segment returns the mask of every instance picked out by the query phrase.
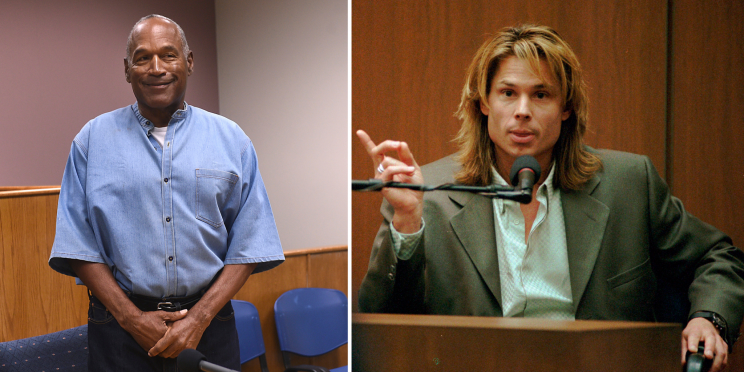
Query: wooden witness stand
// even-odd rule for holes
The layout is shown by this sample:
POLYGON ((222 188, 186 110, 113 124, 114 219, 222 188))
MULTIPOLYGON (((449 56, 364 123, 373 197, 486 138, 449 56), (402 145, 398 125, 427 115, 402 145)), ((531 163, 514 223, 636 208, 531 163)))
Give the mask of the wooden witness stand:
POLYGON ((357 371, 514 371, 673 371, 681 370, 679 344, 681 325, 675 324, 610 321, 560 321, 539 319, 421 315, 352 314, 352 370, 357 371))

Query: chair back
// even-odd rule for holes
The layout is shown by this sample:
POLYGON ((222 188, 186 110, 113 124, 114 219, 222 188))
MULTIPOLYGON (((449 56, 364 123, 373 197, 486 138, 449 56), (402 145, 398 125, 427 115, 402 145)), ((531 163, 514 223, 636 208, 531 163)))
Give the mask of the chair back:
POLYGON ((332 351, 348 342, 348 299, 342 292, 334 289, 320 288, 299 288, 285 292, 275 301, 275 319, 281 351, 309 357, 317 356, 332 351))
POLYGON ((87 371, 88 345, 88 324, 77 327, 48 334, 0 343, 0 371, 87 371))
POLYGON ((239 300, 231 300, 235 316, 236 327, 238 332, 241 365, 257 357, 261 358, 260 362, 263 371, 267 372, 265 357, 265 346, 263 338, 259 315, 255 306, 250 302, 239 300))

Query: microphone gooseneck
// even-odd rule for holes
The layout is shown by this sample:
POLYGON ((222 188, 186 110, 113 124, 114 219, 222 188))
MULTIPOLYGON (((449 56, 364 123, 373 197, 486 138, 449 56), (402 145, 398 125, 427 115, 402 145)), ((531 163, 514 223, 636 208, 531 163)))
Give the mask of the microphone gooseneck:
POLYGON ((510 174, 510 182, 518 189, 524 190, 528 189, 531 190, 535 183, 539 181, 541 174, 541 169, 539 164, 535 158, 529 155, 523 155, 516 159, 512 167, 510 174))
POLYGON ((434 186, 430 185, 413 184, 391 181, 384 182, 378 179, 360 180, 352 180, 352 191, 365 191, 370 192, 379 191, 385 188, 400 188, 426 192, 433 191, 455 191, 475 193, 488 197, 512 200, 520 203, 527 204, 531 202, 532 198, 532 189, 535 183, 540 180, 541 169, 537 161, 533 156, 525 155, 516 159, 512 167, 510 174, 510 180, 514 186, 497 185, 493 184, 488 186, 473 186, 448 183, 434 186))

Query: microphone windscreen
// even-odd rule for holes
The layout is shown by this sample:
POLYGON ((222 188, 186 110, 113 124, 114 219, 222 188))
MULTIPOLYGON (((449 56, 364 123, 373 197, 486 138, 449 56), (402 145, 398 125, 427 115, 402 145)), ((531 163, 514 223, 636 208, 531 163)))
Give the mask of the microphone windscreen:
POLYGON ((198 351, 193 349, 185 349, 177 356, 177 365, 179 369, 184 372, 201 372, 200 365, 200 361, 206 360, 205 356, 198 351))
POLYGON ((513 164, 510 173, 510 180, 513 186, 517 186, 519 179, 518 175, 521 170, 526 168, 532 170, 535 175, 535 183, 537 183, 540 178, 541 174, 541 169, 539 164, 535 158, 529 155, 524 155, 517 158, 513 164))

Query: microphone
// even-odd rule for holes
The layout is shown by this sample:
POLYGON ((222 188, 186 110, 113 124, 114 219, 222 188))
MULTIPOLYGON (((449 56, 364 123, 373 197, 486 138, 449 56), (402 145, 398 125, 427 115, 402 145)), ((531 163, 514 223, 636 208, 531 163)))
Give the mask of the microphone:
POLYGON ((516 159, 512 167, 510 174, 510 181, 518 190, 532 190, 534 184, 540 179, 541 171, 540 165, 535 158, 529 155, 523 155, 516 159))
POLYGON ((535 183, 540 179, 541 169, 538 162, 534 157, 527 155, 523 155, 516 159, 512 167, 510 174, 510 180, 515 187, 498 185, 482 186, 471 186, 448 183, 435 186, 416 184, 411 184, 392 181, 384 182, 378 179, 360 180, 352 180, 352 191, 381 191, 384 187, 409 189, 419 191, 435 191, 439 190, 458 191, 476 193, 488 197, 506 199, 515 201, 525 204, 529 204, 532 199, 532 189, 535 183))
POLYGON ((239 372, 234 370, 225 368, 215 364, 206 361, 206 357, 198 351, 193 349, 185 349, 177 356, 177 365, 179 369, 185 372, 239 372))

